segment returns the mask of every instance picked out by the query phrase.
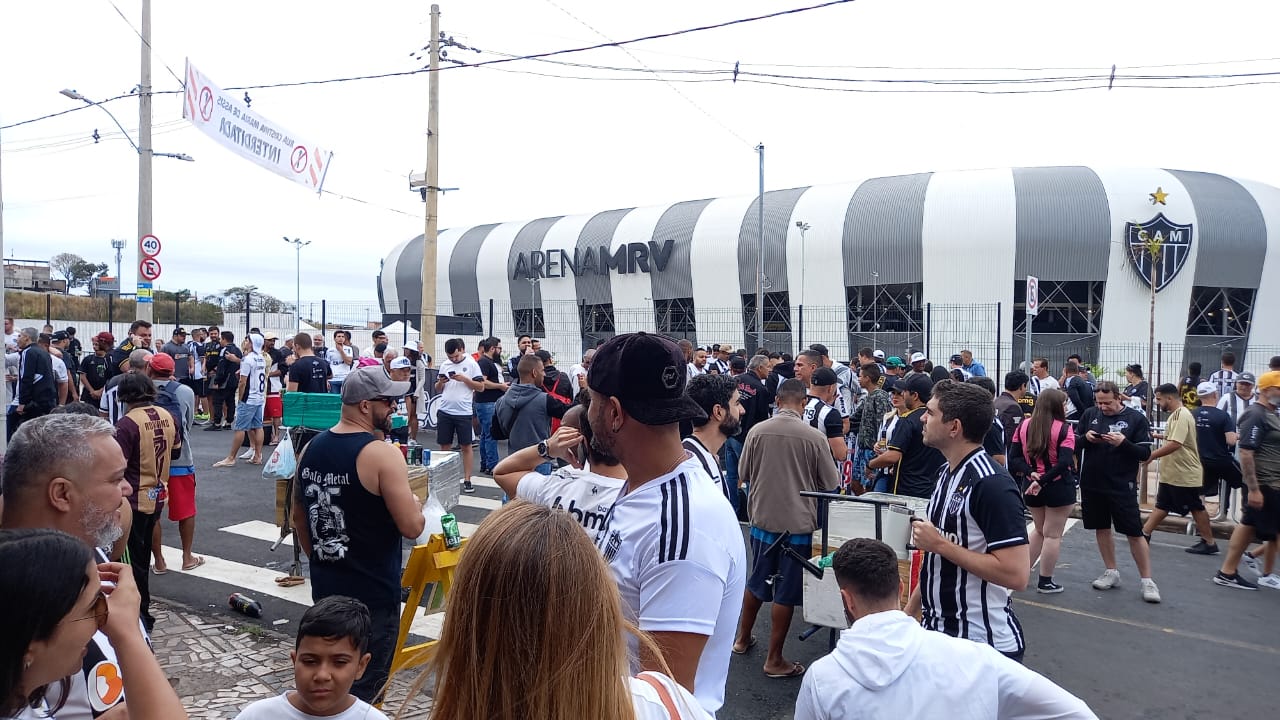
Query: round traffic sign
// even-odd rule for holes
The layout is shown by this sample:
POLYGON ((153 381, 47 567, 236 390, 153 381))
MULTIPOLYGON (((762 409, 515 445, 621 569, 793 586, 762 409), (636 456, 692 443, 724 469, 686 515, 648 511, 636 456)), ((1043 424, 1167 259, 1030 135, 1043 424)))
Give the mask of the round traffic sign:
POLYGON ((157 280, 161 273, 161 265, 157 258, 151 257, 146 257, 140 262, 139 269, 142 277, 150 281, 157 280))
POLYGON ((148 258, 157 256, 160 252, 162 247, 160 240, 153 234, 143 235, 140 241, 140 248, 143 254, 148 258))

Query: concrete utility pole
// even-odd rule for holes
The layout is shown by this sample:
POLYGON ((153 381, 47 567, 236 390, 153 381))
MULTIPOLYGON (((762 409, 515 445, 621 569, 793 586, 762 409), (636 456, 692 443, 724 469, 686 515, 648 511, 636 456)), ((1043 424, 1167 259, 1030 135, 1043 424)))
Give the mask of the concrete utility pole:
POLYGON ((764 146, 762 143, 757 145, 756 149, 759 155, 758 247, 756 275, 756 317, 758 341, 757 348, 765 348, 764 312, 763 303, 764 277, 763 262, 764 240, 764 201, 765 197, 764 184, 764 146))
MULTIPOLYGON (((138 231, 135 241, 138 265, 136 279, 140 288, 143 283, 151 283, 142 275, 141 260, 146 256, 141 247, 142 237, 153 233, 152 211, 153 195, 152 164, 152 141, 151 30, 151 0, 142 0, 141 32, 142 36, 141 59, 141 75, 138 93, 140 103, 139 107, 138 154, 139 159, 138 186, 138 231)), ((150 322, 153 318, 153 308, 152 297, 142 298, 139 292, 136 318, 150 322)))
POLYGON ((428 120, 427 157, 425 173, 426 190, 425 203, 426 210, 422 266, 422 290, 420 314, 420 338, 424 351, 432 356, 436 356, 436 306, 437 256, 439 169, 439 129, 438 125, 440 40, 440 10, 438 4, 432 4, 430 14, 429 99, 428 120))

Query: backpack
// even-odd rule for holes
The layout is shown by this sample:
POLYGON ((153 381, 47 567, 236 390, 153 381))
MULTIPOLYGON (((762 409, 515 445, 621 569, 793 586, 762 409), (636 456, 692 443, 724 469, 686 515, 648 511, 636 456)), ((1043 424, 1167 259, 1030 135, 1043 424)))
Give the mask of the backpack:
MULTIPOLYGON (((563 374, 558 374, 555 381, 548 388, 544 382, 543 389, 551 396, 561 401, 566 405, 573 405, 573 400, 560 392, 562 385, 567 384, 563 374)), ((561 425, 561 420, 553 417, 550 420, 550 430, 553 434, 558 430, 561 425)))
POLYGON ((171 380, 157 388, 157 395, 153 404, 169 411, 174 418, 177 438, 179 443, 173 451, 172 457, 177 458, 180 451, 179 446, 186 443, 184 416, 182 405, 176 394, 175 386, 181 386, 176 380, 171 380))

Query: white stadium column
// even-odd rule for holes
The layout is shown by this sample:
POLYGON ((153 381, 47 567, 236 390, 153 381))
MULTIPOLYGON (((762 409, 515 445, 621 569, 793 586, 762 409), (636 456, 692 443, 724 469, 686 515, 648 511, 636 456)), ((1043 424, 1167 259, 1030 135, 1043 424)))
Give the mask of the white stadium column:
POLYGON ((1157 381, 1177 383, 1182 373, 1182 362, 1198 247, 1198 223, 1193 204, 1185 187, 1170 173, 1157 169, 1097 169, 1097 173, 1106 190, 1111 212, 1111 254, 1100 333, 1099 364, 1108 370, 1108 377, 1124 385, 1124 366, 1130 363, 1140 363, 1153 389, 1157 381), (1161 212, 1172 224, 1192 224, 1192 241, 1181 272, 1156 295, 1155 342, 1162 345, 1158 368, 1149 366, 1148 355, 1150 316, 1150 288, 1139 275, 1129 257, 1126 223, 1146 224, 1161 212), (1153 204, 1151 196, 1158 188, 1167 195, 1164 205, 1153 204))
MULTIPOLYGON (((943 367, 951 355, 969 348, 994 376, 998 343, 1002 346, 1012 337, 1013 285, 1016 244, 1016 205, 1012 171, 1001 169, 935 173, 930 180, 924 202, 922 245, 924 303, 934 304, 928 319, 931 361, 943 367)), ((1003 368, 1010 368, 1009 346, 1000 347, 1003 368)))
POLYGON ((810 187, 798 200, 788 223, 787 256, 788 281, 793 341, 798 349, 817 343, 826 344, 834 360, 847 363, 855 349, 849 349, 848 325, 842 241, 847 209, 858 183, 810 187), (799 336, 800 324, 800 307, 804 304, 803 336, 799 336), (806 223, 809 228, 802 233, 796 222, 806 223))
MULTIPOLYGON (((670 271, 658 269, 651 252, 649 273, 611 273, 609 278, 614 310, 615 329, 618 334, 640 331, 653 332, 655 327, 652 278, 655 273, 670 271)), ((647 245, 654 239, 661 245, 664 240, 653 238, 656 225, 669 206, 656 206, 635 209, 628 213, 618 224, 612 239, 611 249, 615 251, 624 244, 639 243, 647 245)))
POLYGON ((511 222, 498 225, 487 236, 481 249, 476 269, 479 294, 481 300, 483 320, 487 332, 489 327, 488 300, 494 299, 494 311, 493 334, 504 342, 504 352, 509 354, 517 350, 516 344, 515 323, 508 275, 510 271, 508 261, 513 243, 519 231, 526 224, 522 222, 511 222))
POLYGON ((714 199, 701 213, 693 234, 690 251, 694 306, 697 318, 697 343, 704 346, 709 343, 727 342, 754 352, 757 339, 745 337, 743 319, 743 302, 739 291, 737 242, 746 212, 750 208, 755 196, 714 199))

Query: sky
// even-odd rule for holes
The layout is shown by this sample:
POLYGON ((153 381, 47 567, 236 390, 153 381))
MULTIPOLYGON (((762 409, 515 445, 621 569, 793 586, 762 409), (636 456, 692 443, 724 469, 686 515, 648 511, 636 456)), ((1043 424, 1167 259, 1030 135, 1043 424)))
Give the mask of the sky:
MULTIPOLYGON (((1272 135, 1280 78, 1274 31, 1280 24, 1280 2, 1084 1, 1065 3, 862 0, 750 23, 562 56, 555 60, 616 68, 604 70, 525 60, 486 67, 454 67, 440 73, 440 186, 441 229, 757 192, 759 158, 754 145, 765 144, 765 186, 769 190, 924 171, 1042 165, 1173 168, 1208 171, 1280 185, 1272 135), (1062 90, 1070 82, 947 86, 903 81, 994 80, 1103 76, 1080 85, 1105 85, 1113 64, 1119 74, 1160 76, 1151 80, 1120 80, 1113 89, 1006 94, 919 92, 959 88, 1062 90), (735 62, 744 71, 793 78, 730 77, 735 62), (1185 87, 1249 81, 1265 84, 1211 88, 1185 87), (1167 80, 1165 75, 1251 75, 1167 80), (835 88, 911 90, 907 92, 847 92, 835 88), (1176 89, 1141 89, 1134 84, 1183 86, 1176 89)), ((425 165, 428 78, 422 73, 402 77, 249 91, 254 112, 335 153, 322 196, 235 156, 181 119, 181 93, 155 96, 154 150, 193 155, 195 163, 155 158, 154 227, 163 244, 159 290, 189 289, 201 295, 248 283, 290 301, 295 295, 295 251, 282 237, 311 241, 302 251, 302 302, 375 303, 379 263, 396 244, 424 232, 424 205, 406 182, 425 165)), ((429 41, 429 3, 395 0, 355 3, 330 0, 194 3, 159 1, 153 6, 153 85, 156 92, 180 90, 186 58, 223 88, 411 71, 426 63, 414 57, 429 41)), ((0 131, 5 258, 46 259, 66 250, 114 267, 112 238, 130 240, 123 261, 126 293, 134 278, 137 219, 137 156, 101 108, 86 109, 0 131)), ((139 77, 141 0, 64 0, 0 6, 0 128, 76 106, 57 91, 69 87, 94 100, 129 92, 139 77)), ((442 4, 441 30, 477 52, 452 48, 449 56, 471 63, 613 42, 818 4, 819 0, 606 3, 571 0, 469 0, 442 4)), ((105 105, 132 133, 138 124, 137 100, 123 99, 105 105)))

